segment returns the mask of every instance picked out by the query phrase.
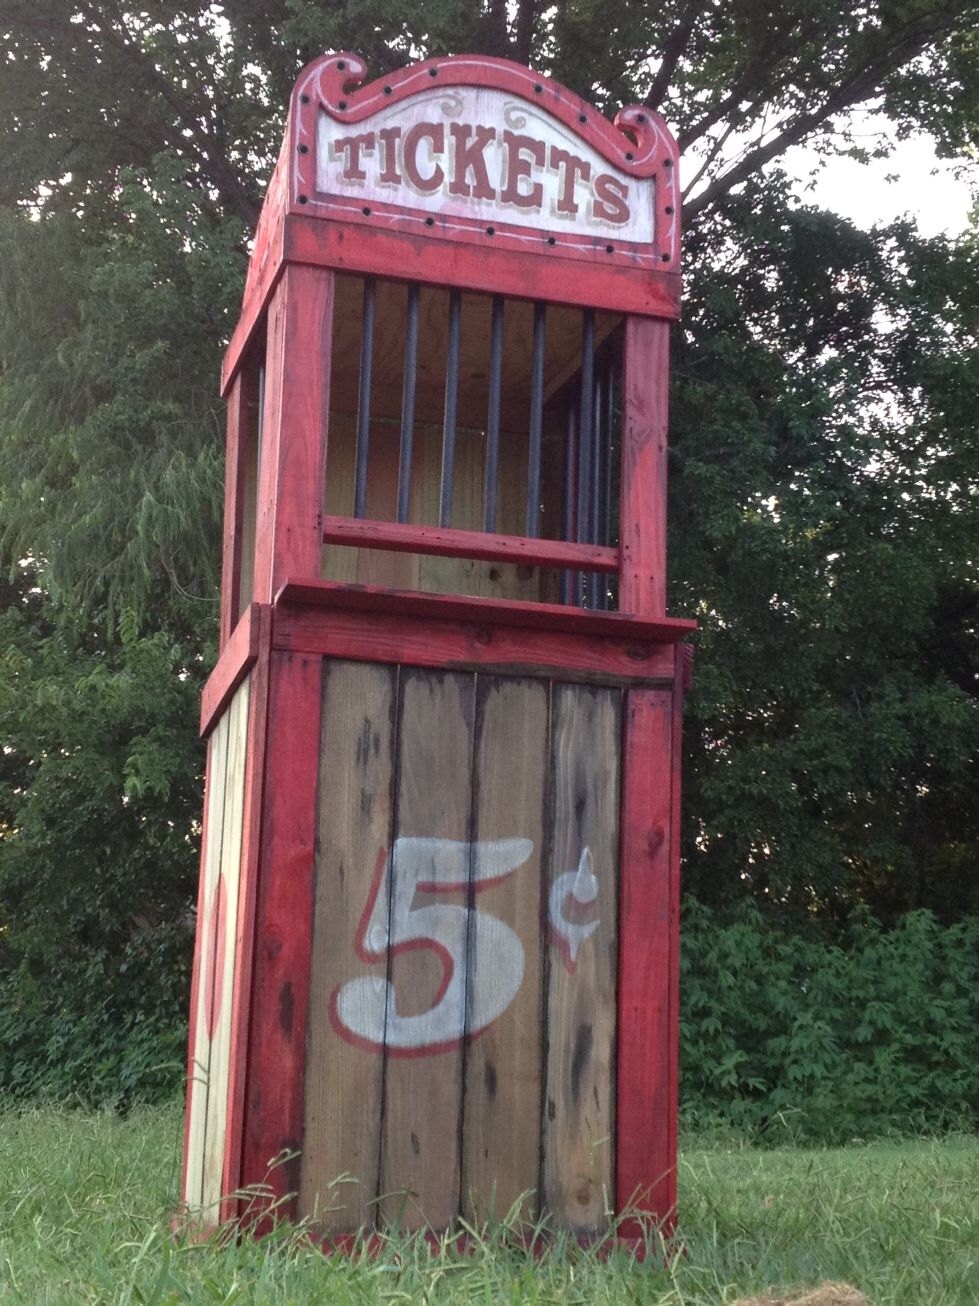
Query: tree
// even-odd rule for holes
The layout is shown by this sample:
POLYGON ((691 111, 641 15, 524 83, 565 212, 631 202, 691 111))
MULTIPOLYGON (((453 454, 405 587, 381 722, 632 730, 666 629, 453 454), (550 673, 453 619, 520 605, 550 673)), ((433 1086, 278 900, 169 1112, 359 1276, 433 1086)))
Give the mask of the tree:
MULTIPOLYGON (((96 1038, 83 1013, 106 1010, 119 1028, 139 1014, 154 1030, 172 1028, 189 947, 201 761, 191 702, 214 655, 222 437, 215 381, 220 352, 236 317, 250 233, 278 144, 290 86, 301 65, 327 48, 358 49, 376 75, 424 55, 473 50, 530 60, 608 110, 639 100, 663 111, 685 148, 687 315, 677 341, 672 430, 673 608, 701 619, 700 652, 689 716, 687 885, 713 903, 751 895, 774 911, 839 918, 860 902, 891 919, 909 906, 931 905, 950 917, 977 908, 977 823, 970 795, 977 747, 975 435, 975 243, 924 242, 906 225, 869 235, 797 203, 774 166, 791 143, 856 151, 845 130, 846 112, 860 104, 904 132, 925 124, 951 153, 976 145, 979 7, 965 0, 870 0, 849 9, 816 2, 576 0, 556 6, 427 0, 396 10, 378 0, 125 6, 118 0, 0 0, 0 128, 8 145, 0 162, 0 550, 10 580, 0 599, 9 666, 0 697, 5 791, 0 832, 0 974, 6 1035, 0 1082, 33 1082, 64 1064, 68 1083, 82 1083, 96 1038), (78 1058, 65 1057, 64 1038, 80 1028, 78 1058), (164 968, 177 989, 153 985, 164 968)), ((105 1065, 134 1042, 102 1043, 105 1065)))

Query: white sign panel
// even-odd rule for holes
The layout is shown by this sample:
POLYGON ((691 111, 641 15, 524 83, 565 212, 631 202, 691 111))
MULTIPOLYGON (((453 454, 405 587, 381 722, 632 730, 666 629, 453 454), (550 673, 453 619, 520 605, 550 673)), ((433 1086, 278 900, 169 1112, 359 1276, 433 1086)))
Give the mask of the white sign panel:
POLYGON ((339 122, 322 109, 318 117, 316 190, 322 195, 355 201, 364 206, 387 204, 438 215, 474 220, 488 226, 498 223, 541 231, 578 232, 604 239, 649 245, 653 240, 655 179, 630 177, 547 112, 501 89, 456 86, 418 95, 377 112, 355 124, 339 122))

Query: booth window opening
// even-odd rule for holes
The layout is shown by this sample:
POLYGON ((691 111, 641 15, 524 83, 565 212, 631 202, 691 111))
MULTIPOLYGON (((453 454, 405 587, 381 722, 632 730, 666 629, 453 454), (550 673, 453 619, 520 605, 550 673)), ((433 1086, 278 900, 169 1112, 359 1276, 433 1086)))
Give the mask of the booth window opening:
POLYGON ((334 579, 554 602, 599 609, 616 607, 621 394, 621 313, 344 274, 336 277, 327 462, 324 576, 334 579))

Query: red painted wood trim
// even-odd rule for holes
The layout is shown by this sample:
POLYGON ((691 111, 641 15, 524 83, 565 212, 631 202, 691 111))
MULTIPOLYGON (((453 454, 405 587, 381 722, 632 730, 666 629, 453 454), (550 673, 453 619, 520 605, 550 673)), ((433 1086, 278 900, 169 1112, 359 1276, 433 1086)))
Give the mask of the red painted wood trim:
MULTIPOLYGON (((321 657, 273 652, 270 663, 265 765, 265 789, 252 980, 241 1178, 246 1184, 267 1183, 271 1202, 298 1192, 298 1159, 269 1167, 275 1157, 301 1149, 309 976, 312 934, 315 820, 319 757, 321 657)), ((295 1201, 290 1199, 276 1209, 281 1218, 295 1216, 295 1201)))
MULTIPOLYGON (((674 1017, 673 985, 675 940, 673 878, 676 812, 673 795, 673 693, 668 690, 632 689, 626 696, 624 735, 620 884, 616 1152, 616 1211, 636 1210, 668 1222, 675 1206, 675 1090, 670 1083, 676 1069, 672 1024, 674 1017)), ((625 1237, 642 1237, 641 1222, 627 1220, 620 1231, 625 1237)))
POLYGON ((669 1232, 673 1232, 677 1190, 676 1161, 678 1154, 679 1084, 680 960, 681 872, 681 813, 683 744, 682 719, 684 694, 689 688, 692 669, 693 649, 688 645, 676 646, 677 668, 673 686, 671 760, 671 827, 669 945, 669 996, 667 1041, 669 1064, 667 1120, 668 1126, 667 1149, 674 1162, 670 1183, 665 1195, 671 1212, 669 1232))
POLYGON ((275 288, 268 312, 262 462, 259 470, 254 588, 255 601, 269 602, 290 574, 318 575, 322 545, 322 513, 329 403, 334 280, 329 270, 287 266, 275 288))
POLYGON ((612 613, 586 610, 563 605, 403 591, 368 585, 349 585, 337 582, 309 580, 288 580, 276 596, 276 605, 305 605, 472 622, 480 625, 513 626, 591 636, 602 635, 632 641, 677 642, 696 629, 696 621, 676 618, 640 618, 625 612, 612 613))
MULTIPOLYGON (((680 316, 681 284, 680 274, 611 265, 600 252, 593 261, 564 259, 559 255, 531 256, 511 250, 459 243, 397 231, 371 230, 361 239, 352 239, 344 224, 295 214, 285 219, 280 270, 292 262, 333 269, 349 273, 406 279, 440 287, 455 286, 474 291, 610 311, 674 319, 680 316)), ((245 306, 222 365, 222 392, 226 394, 276 288, 272 278, 261 296, 256 292, 245 306)))
POLYGON ((276 648, 363 661, 451 669, 480 669, 488 673, 551 677, 603 684, 671 682, 673 671, 672 645, 659 642, 577 635, 509 626, 497 626, 386 613, 283 605, 275 610, 274 639, 276 648))
POLYGON ((469 558, 491 561, 609 573, 618 572, 619 554, 617 549, 593 545, 421 525, 408 525, 390 522, 335 516, 325 518, 323 540, 328 543, 383 550, 469 558))
POLYGON ((620 608, 644 617, 659 616, 666 611, 666 502, 669 323, 630 316, 626 323, 623 380, 623 421, 620 516, 621 567, 619 593, 620 608))
POLYGON ((203 737, 209 734, 257 658, 259 647, 259 619, 261 605, 251 604, 242 615, 224 646, 216 664, 203 689, 201 703, 200 732, 203 737))
POLYGON ((264 770, 268 717, 269 671, 271 652, 272 608, 264 605, 257 609, 257 657, 251 680, 244 781, 242 841, 229 1059, 228 1102, 220 1219, 224 1221, 239 1217, 238 1201, 233 1197, 243 1186, 243 1151, 249 1023, 255 950, 256 910, 264 794, 264 770))
POLYGON ((294 214, 285 220, 284 256, 287 261, 303 261, 341 269, 514 296, 625 312, 678 317, 680 309, 680 274, 617 264, 600 248, 573 260, 553 252, 542 240, 545 253, 535 254, 488 243, 497 237, 461 242, 392 229, 368 228, 359 239, 353 237, 342 223, 294 214))
POLYGON ((242 491, 247 450, 247 430, 249 395, 249 377, 243 369, 237 374, 227 397, 227 422, 221 598, 219 633, 220 648, 224 648, 237 622, 240 599, 240 584, 241 562, 240 553, 243 518, 243 502, 242 491))

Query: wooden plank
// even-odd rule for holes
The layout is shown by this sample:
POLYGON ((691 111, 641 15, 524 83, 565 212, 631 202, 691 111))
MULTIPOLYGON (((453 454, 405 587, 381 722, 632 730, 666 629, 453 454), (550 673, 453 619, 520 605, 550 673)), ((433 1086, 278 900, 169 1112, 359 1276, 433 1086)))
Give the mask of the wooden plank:
POLYGON ((648 640, 675 643, 696 629, 696 622, 684 619, 660 617, 639 618, 632 614, 583 610, 558 604, 544 604, 514 600, 492 600, 449 595, 419 594, 367 586, 346 586, 326 581, 315 582, 297 579, 286 582, 276 596, 276 604, 303 604, 388 612, 456 620, 481 622, 579 634, 606 635, 634 640, 648 640))
POLYGON ((276 1214, 283 1218, 293 1215, 298 1184, 303 1118, 304 1072, 313 903, 313 868, 318 761, 321 658, 275 653, 271 659, 265 770, 269 780, 264 800, 252 994, 242 1171, 245 1183, 268 1183, 268 1202, 280 1201, 276 1214))
POLYGON ((625 709, 618 1017, 617 1209, 633 1208, 666 1218, 675 1197, 675 1152, 671 1152, 671 1076, 677 1067, 671 1052, 671 978, 675 959, 671 954, 674 910, 672 816, 672 690, 634 690, 627 693, 625 709))
POLYGON ((544 1207, 559 1225, 583 1237, 603 1233, 614 1196, 613 1152, 615 1091, 614 1070, 618 912, 620 697, 618 691, 558 683, 553 688, 551 756, 553 803, 547 909, 551 938, 547 990, 547 1052, 543 1130, 542 1194, 544 1207))
POLYGON ((211 1047, 209 1004, 213 993, 213 977, 216 951, 214 934, 216 894, 220 871, 229 726, 227 712, 218 723, 208 743, 204 824, 192 994, 186 1137, 185 1144, 184 1200, 192 1210, 201 1211, 211 1047))
POLYGON ((462 1179, 462 1210, 470 1221, 505 1216, 523 1194, 522 1214, 529 1217, 536 1208, 539 1175, 542 1020, 541 893, 544 829, 544 804, 547 788, 548 686, 541 682, 480 677, 477 682, 476 759, 473 781, 474 838, 478 847, 516 838, 528 841, 529 854, 513 872, 483 890, 474 880, 472 902, 481 915, 497 918, 491 930, 470 931, 467 1030, 473 1037, 465 1049, 462 1179), (504 928, 516 935, 518 964, 508 968, 493 935, 504 928), (502 1006, 502 1014, 485 1027, 480 1024, 480 1009, 494 1010, 502 1006))
POLYGON ((620 511, 621 570, 619 584, 619 611, 645 617, 658 617, 666 612, 666 527, 669 322, 632 317, 626 320, 623 377, 623 404, 620 511))
POLYGON ((332 660, 325 665, 320 747, 315 903, 303 1147, 298 1211, 331 1232, 351 1232, 374 1220, 378 1178, 384 1049, 360 1041, 337 1017, 337 998, 347 984, 384 981, 386 953, 368 955, 359 935, 377 884, 376 871, 391 847, 398 668, 332 660), (334 1183, 342 1175, 350 1175, 350 1182, 334 1183))
POLYGON ((596 308, 616 312, 676 319, 680 313, 681 281, 676 271, 661 272, 612 263, 598 253, 593 260, 543 257, 481 245, 467 245, 388 230, 366 229, 360 238, 350 239, 347 224, 292 214, 286 217, 283 245, 285 261, 383 277, 395 270, 399 276, 418 282, 596 308))
POLYGON ((385 1226, 446 1228, 458 1215, 460 1168, 459 1134, 462 1099, 462 1039, 464 1035, 467 914, 465 904, 469 867, 474 685, 472 675, 408 671, 402 673, 395 843, 390 860, 389 994, 385 1024, 384 1116, 382 1126, 380 1209, 385 1226))
POLYGON ((330 347, 334 277, 326 270, 287 266, 276 287, 269 308, 262 454, 259 480, 253 598, 267 603, 290 575, 318 576, 322 546, 322 520, 330 386, 330 347))
POLYGON ((243 489, 248 448, 248 416, 250 399, 251 377, 244 368, 235 378, 227 397, 226 450, 221 595, 219 634, 220 645, 223 650, 238 620, 240 591, 242 530, 245 512, 243 489))
POLYGON ((276 610, 275 646, 294 651, 319 652, 337 657, 453 669, 478 669, 503 675, 550 677, 556 672, 580 681, 599 684, 658 683, 671 677, 673 645, 615 640, 601 635, 593 638, 508 627, 497 627, 421 617, 413 621, 401 616, 365 611, 289 608, 276 610))
POLYGON ((242 1205, 235 1196, 243 1187, 242 1170, 247 1063, 256 925, 256 910, 264 785, 272 614, 269 605, 256 605, 258 611, 257 660, 250 674, 248 733, 245 762, 240 883, 238 898, 229 1064, 229 1090, 224 1173, 221 1187, 224 1197, 220 1213, 222 1221, 237 1219, 242 1213, 242 1205))
POLYGON ((427 526, 419 526, 330 516, 325 519, 324 542, 400 552, 417 552, 446 557, 464 557, 528 565, 568 567, 614 574, 618 569, 618 550, 592 545, 427 526))
POLYGON ((250 605, 225 644, 216 664, 203 689, 201 703, 200 732, 205 737, 220 714, 224 712, 240 685, 257 659, 260 605, 250 605))
POLYGON ((222 1195, 228 1110, 229 1072, 233 987, 236 956, 238 895, 240 880, 244 786, 250 693, 249 681, 245 680, 238 689, 227 713, 228 733, 221 858, 218 878, 213 987, 208 1018, 211 1035, 211 1046, 202 1192, 202 1205, 205 1210, 219 1212, 222 1195))
POLYGON ((292 160, 288 133, 283 141, 258 222, 248 269, 240 317, 222 363, 221 392, 226 394, 265 316, 266 308, 282 269, 284 224, 288 198, 287 190, 292 160))

